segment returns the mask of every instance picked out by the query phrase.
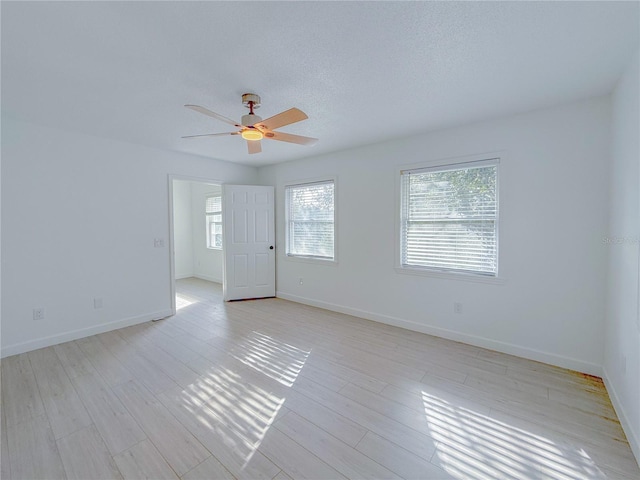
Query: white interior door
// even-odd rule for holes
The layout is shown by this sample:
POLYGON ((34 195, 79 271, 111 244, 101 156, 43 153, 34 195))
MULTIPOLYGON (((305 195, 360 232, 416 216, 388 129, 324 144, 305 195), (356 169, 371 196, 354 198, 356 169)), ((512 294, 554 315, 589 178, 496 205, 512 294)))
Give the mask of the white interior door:
POLYGON ((275 237, 274 214, 274 186, 222 185, 222 192, 224 271, 223 276, 223 295, 225 301, 244 299, 271 297, 275 296, 275 237))

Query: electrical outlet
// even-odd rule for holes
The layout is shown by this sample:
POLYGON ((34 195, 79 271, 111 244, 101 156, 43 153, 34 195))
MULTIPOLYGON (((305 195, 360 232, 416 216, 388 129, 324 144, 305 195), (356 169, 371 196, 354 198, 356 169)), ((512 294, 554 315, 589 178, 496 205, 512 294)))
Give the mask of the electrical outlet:
POLYGON ((454 313, 458 314, 462 314, 463 308, 463 304, 460 302, 454 302, 454 313))
POLYGON ((157 248, 163 248, 164 246, 164 239, 160 238, 155 238, 154 241, 154 247, 157 248))
POLYGON ((34 308, 33 311, 33 320, 37 321, 39 320, 43 320, 45 317, 45 312, 44 308, 34 308))
POLYGON ((299 279, 299 285, 303 285, 303 279, 301 276, 299 279))

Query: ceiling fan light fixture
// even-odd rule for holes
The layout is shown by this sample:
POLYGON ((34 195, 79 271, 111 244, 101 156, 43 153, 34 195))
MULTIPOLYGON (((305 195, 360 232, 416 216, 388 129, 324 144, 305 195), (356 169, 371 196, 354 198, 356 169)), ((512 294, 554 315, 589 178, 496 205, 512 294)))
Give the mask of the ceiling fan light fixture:
POLYGON ((246 129, 241 132, 242 139, 243 138, 249 141, 256 141, 260 140, 264 137, 263 133, 259 130, 255 129, 246 129))

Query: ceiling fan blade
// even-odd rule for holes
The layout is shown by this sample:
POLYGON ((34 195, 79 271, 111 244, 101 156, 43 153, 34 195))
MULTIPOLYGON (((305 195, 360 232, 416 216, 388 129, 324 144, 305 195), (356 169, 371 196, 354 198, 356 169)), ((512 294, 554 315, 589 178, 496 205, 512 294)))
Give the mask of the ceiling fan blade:
POLYGON ((275 140, 304 145, 311 145, 315 144, 319 140, 316 138, 314 138, 297 135, 280 132, 268 132, 265 136, 265 138, 269 138, 275 140))
POLYGON ((301 121, 307 119, 308 117, 305 113, 300 110, 296 108, 292 108, 271 117, 256 124, 256 126, 260 126, 265 128, 269 130, 273 130, 277 128, 301 121))
POLYGON ((247 139, 248 153, 251 154, 259 153, 262 151, 261 148, 261 142, 260 140, 252 141, 248 141, 247 139))
POLYGON ((201 106, 186 104, 185 107, 203 114, 212 117, 229 124, 233 125, 242 129, 242 125, 228 118, 216 113, 209 110, 201 106))
POLYGON ((187 138, 206 137, 212 137, 221 136, 232 135, 236 135, 240 132, 226 132, 224 133, 215 133, 207 134, 193 135, 183 136, 180 138, 187 138))

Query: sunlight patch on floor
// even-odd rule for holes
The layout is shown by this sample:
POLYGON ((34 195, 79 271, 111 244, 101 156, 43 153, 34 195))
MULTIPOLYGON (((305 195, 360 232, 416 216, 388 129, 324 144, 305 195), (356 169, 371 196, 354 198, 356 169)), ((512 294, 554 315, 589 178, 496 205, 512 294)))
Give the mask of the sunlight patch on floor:
POLYGON ((239 465, 246 466, 254 455, 285 402, 285 398, 275 395, 249 381, 240 374, 228 368, 214 368, 196 382, 183 390, 179 395, 180 406, 189 413, 208 434, 214 438, 216 442, 226 446, 239 465))
POLYGON ((199 300, 193 297, 188 296, 183 294, 176 294, 176 310, 180 310, 181 309, 189 306, 196 303, 199 303, 199 300))
POLYGON ((232 350, 232 356, 246 365, 288 387, 292 386, 303 367, 310 353, 291 345, 277 340, 272 337, 259 332, 253 331, 236 346, 232 350))
POLYGON ((573 448, 566 444, 559 444, 546 438, 451 403, 438 397, 423 391, 422 394, 425 413, 431 436, 437 441, 436 454, 432 462, 437 463, 451 475, 458 479, 479 480, 538 478, 548 478, 568 480, 605 479, 606 475, 599 470, 594 462, 583 449, 573 448))

